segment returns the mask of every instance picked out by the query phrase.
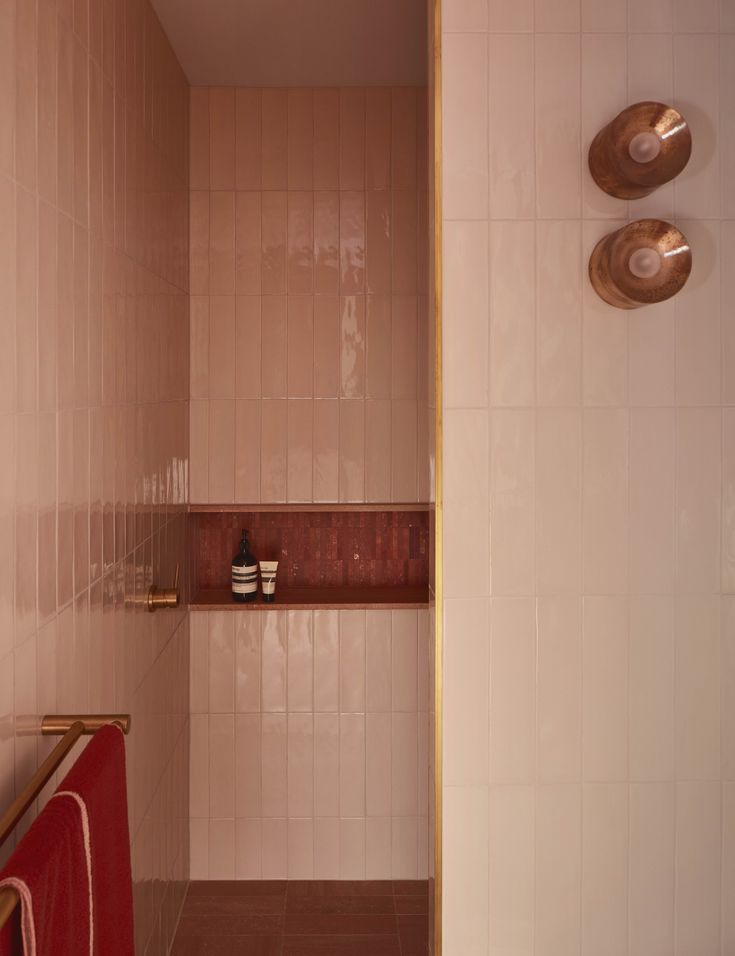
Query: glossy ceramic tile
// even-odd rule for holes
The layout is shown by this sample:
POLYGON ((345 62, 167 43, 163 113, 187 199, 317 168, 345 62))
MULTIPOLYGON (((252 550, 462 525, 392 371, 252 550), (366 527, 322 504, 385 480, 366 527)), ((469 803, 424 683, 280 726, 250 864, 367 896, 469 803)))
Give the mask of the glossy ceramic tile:
POLYGON ((195 879, 218 879, 232 867, 232 848, 223 836, 234 829, 241 835, 234 865, 255 878, 283 878, 320 871, 342 878, 422 878, 428 871, 428 848, 417 836, 428 824, 427 766, 425 752, 428 723, 428 616, 422 611, 357 611, 274 612, 235 622, 236 614, 193 611, 191 651, 192 737, 190 790, 192 846, 191 867, 195 879), (374 848, 366 845, 366 826, 380 842, 374 848))
POLYGON ((443 557, 445 669, 444 944, 466 953, 519 954, 724 952, 733 933, 726 903, 732 887, 732 740, 732 428, 733 336, 725 305, 732 297, 731 188, 722 173, 732 154, 732 16, 717 2, 526 0, 515 4, 450 0, 443 10, 442 105, 443 179, 443 557), (688 108, 698 144, 683 175, 642 200, 622 202, 599 191, 587 171, 586 150, 597 131, 628 103, 651 98, 688 108), (602 303, 587 282, 587 258, 596 241, 627 219, 654 217, 683 222, 698 261, 685 292, 668 302, 627 313, 602 303), (478 912, 468 912, 456 860, 469 872, 476 859, 489 885, 478 912), (481 645, 470 656, 476 668, 463 667, 462 642, 475 641, 489 605, 489 664, 481 645), (448 815, 476 799, 482 820, 457 822, 448 815))
MULTIPOLYGON (((182 509, 188 498, 188 199, 188 86, 150 6, 59 5, 45 1, 37 5, 13 5, 2 74, 13 73, 13 105, 3 103, 3 182, 0 195, 8 247, 0 247, 3 312, 13 320, 4 337, 15 371, 4 376, 2 436, 8 468, 3 471, 0 514, 13 565, 4 570, 2 649, 18 719, 56 711, 129 711, 139 732, 127 740, 137 951, 159 953, 168 945, 188 870, 188 624, 183 610, 157 622, 143 620, 135 607, 150 583, 172 579, 177 562, 187 580, 187 531, 182 509), (134 52, 146 45, 154 71, 135 52, 124 69, 122 38, 134 52), (5 163, 6 133, 14 145, 14 165, 5 163), (155 180, 160 184, 154 200, 143 189, 155 180)), ((29 736, 7 739, 9 780, 2 783, 8 801, 48 751, 29 736)), ((209 254, 209 208, 195 202, 193 220, 198 283, 209 254)), ((193 156, 196 185, 209 189, 209 157, 193 156)), ((197 311, 195 342, 209 337, 209 311, 197 311)), ((194 395, 206 390, 201 366, 193 370, 194 395)), ((197 101, 195 124, 209 123, 208 105, 197 101)), ((221 347, 224 326, 217 313, 215 351, 221 347)))
POLYGON ((204 410, 192 416, 192 501, 302 501, 416 500, 422 492, 417 431, 419 414, 427 421, 427 386, 418 376, 418 356, 427 356, 428 278, 423 262, 427 207, 425 95, 415 88, 317 90, 195 88, 190 98, 191 226, 191 397, 206 403, 226 398, 285 400, 285 406, 269 403, 247 407, 247 419, 256 429, 240 429, 237 415, 208 412, 206 445, 200 433, 204 410), (247 464, 259 445, 263 461, 259 476, 247 464), (230 488, 232 452, 223 441, 228 430, 235 458, 235 486, 230 488), (207 487, 198 479, 205 467, 199 456, 207 449, 207 487), (385 400, 381 406, 364 407, 364 398, 385 400))

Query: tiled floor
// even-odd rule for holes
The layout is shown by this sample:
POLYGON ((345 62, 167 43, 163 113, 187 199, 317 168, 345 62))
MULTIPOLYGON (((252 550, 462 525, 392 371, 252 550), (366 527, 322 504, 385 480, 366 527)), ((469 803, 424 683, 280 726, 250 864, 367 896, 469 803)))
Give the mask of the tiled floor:
POLYGON ((427 956, 427 883, 422 881, 202 881, 190 884, 173 950, 172 956, 339 956, 427 956))

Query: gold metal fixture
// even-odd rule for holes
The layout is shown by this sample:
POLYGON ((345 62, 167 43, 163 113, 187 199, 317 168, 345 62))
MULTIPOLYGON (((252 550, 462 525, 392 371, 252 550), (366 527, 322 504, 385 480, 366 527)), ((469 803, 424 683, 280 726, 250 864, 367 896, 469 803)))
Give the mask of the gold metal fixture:
MULTIPOLYGON (((0 846, 2 845, 31 805, 35 800, 81 736, 94 733, 103 726, 114 723, 118 725, 126 735, 130 729, 130 714, 100 714, 96 715, 45 715, 41 721, 42 735, 64 735, 33 775, 31 779, 0 819, 0 846)), ((1 888, 0 893, 0 930, 7 923, 19 901, 19 896, 14 888, 1 888)))
POLYGON ((178 608, 180 599, 179 590, 180 567, 177 563, 174 583, 173 587, 160 589, 154 585, 150 587, 147 595, 145 604, 148 611, 153 612, 158 609, 171 608, 178 608))
POLYGON ((601 298, 617 308, 632 309, 666 300, 681 290, 690 275, 692 264, 691 250, 686 238, 676 226, 662 220, 644 219, 632 222, 600 240, 593 251, 589 263, 589 276, 594 289, 601 298))
POLYGON ((690 129, 684 117, 674 108, 655 101, 644 101, 632 105, 625 109, 597 134, 589 149, 589 169, 596 183, 607 193, 621 199, 642 198, 676 177, 685 167, 691 155, 692 141, 690 129))
POLYGON ((62 714, 46 715, 42 718, 41 727, 42 735, 46 736, 66 734, 77 722, 83 726, 81 733, 85 735, 92 735, 104 726, 111 724, 117 724, 126 736, 130 732, 131 718, 129 714, 119 714, 97 714, 93 715, 81 714, 62 714))

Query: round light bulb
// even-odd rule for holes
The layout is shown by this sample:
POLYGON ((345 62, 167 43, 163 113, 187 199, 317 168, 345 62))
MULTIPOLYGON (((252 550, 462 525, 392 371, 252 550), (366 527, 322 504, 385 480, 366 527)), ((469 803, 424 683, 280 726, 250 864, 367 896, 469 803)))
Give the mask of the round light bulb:
POLYGON ((652 278, 657 275, 661 268, 662 262, 661 257, 655 249, 648 247, 644 247, 636 250, 632 253, 628 261, 628 267, 631 273, 638 278, 646 279, 652 278))
POLYGON ((661 150, 661 142, 658 136, 653 132, 640 132, 631 139, 628 148, 629 154, 634 161, 641 164, 649 163, 658 157, 661 150))

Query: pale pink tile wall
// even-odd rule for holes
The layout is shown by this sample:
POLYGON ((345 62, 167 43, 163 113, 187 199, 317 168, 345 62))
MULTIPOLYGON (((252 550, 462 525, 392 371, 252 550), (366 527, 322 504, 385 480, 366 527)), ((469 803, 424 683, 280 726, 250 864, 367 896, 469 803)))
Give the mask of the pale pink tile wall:
POLYGON ((735 191, 731 182, 735 121, 732 102, 735 25, 730 3, 667 0, 443 1, 444 434, 445 522, 444 953, 485 954, 723 954, 732 950, 735 831, 732 688, 734 678, 733 539, 733 299, 735 191), (585 157, 592 135, 626 105, 645 98, 674 102, 690 120, 695 141, 691 164, 675 182, 640 202, 623 203, 603 194, 589 178, 585 157), (594 295, 585 276, 589 253, 599 237, 629 219, 650 215, 677 220, 692 242, 695 265, 688 287, 669 303, 628 313, 609 308, 594 295))
POLYGON ((428 863, 428 766, 429 644, 427 610, 200 612, 191 613, 191 875, 193 879, 345 879, 426 878, 428 863))
POLYGON ((321 89, 192 88, 191 93, 191 501, 196 502, 411 502, 428 498, 426 379, 422 360, 428 338, 426 90, 408 87, 321 89))
POLYGON ((123 711, 132 713, 132 731, 127 742, 130 813, 135 885, 137 952, 166 953, 188 871, 188 627, 185 612, 145 615, 139 603, 152 580, 169 583, 177 561, 185 561, 188 452, 188 87, 150 6, 138 0, 4 0, 0 5, 0 485, 0 700, 3 724, 0 746, 0 805, 7 806, 55 742, 37 737, 39 716, 47 712, 123 711))

